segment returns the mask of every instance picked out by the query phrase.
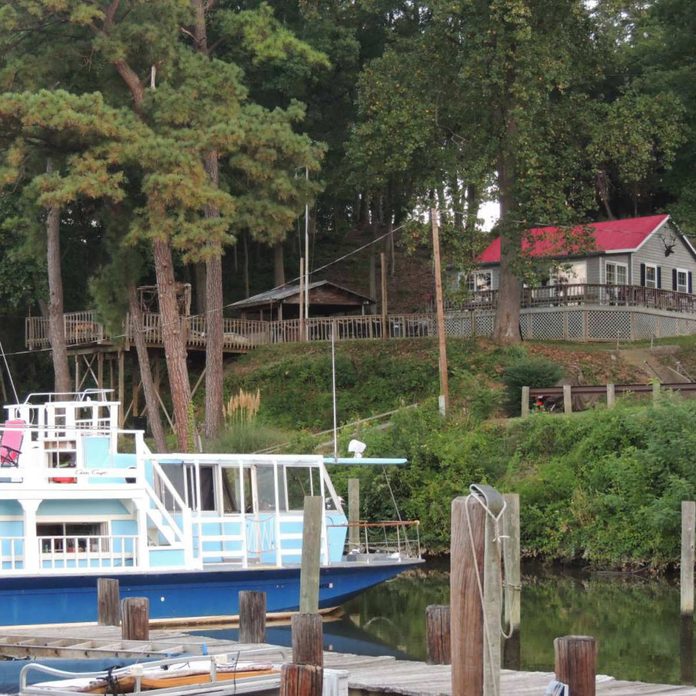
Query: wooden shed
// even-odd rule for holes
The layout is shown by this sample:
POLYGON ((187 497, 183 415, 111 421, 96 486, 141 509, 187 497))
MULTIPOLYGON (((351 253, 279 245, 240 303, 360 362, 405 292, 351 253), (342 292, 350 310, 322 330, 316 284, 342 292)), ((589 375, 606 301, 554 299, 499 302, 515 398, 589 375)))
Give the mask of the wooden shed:
MULTIPOLYGON (((249 319, 273 320, 294 319, 299 318, 300 304, 300 286, 295 284, 282 286, 234 303, 230 306, 241 314, 242 318, 249 319)), ((366 314, 366 309, 376 302, 371 298, 326 280, 309 283, 309 316, 315 317, 357 314, 366 314)))

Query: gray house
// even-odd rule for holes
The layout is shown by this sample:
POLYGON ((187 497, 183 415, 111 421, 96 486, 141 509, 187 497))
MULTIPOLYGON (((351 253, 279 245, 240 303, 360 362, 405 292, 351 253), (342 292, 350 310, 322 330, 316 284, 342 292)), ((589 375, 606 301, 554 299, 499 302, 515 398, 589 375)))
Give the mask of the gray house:
MULTIPOLYGON (((525 252, 541 262, 547 258, 549 262, 549 275, 543 286, 633 286, 693 294, 693 275, 696 270, 696 249, 671 221, 668 214, 594 223, 578 228, 578 235, 585 235, 587 243, 582 245, 582 251, 573 250, 572 235, 555 227, 537 228, 530 230, 523 245, 525 252)), ((496 238, 479 257, 480 268, 467 276, 468 289, 474 294, 497 290, 499 284, 500 240, 496 238)))

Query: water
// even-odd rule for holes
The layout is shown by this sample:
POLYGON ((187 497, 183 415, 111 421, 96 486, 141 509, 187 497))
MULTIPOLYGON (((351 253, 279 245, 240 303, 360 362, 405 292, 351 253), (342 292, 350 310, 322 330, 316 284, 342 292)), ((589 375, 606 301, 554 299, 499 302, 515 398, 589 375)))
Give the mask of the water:
MULTIPOLYGON (((605 574, 551 570, 527 566, 523 571, 520 669, 553 671, 553 639, 559 635, 593 635, 599 643, 598 671, 622 679, 664 683, 693 683, 693 644, 688 642, 693 630, 691 623, 683 638, 679 612, 679 590, 675 584, 667 580, 620 574, 605 574)), ((325 649, 364 654, 390 654, 407 659, 425 659, 425 607, 430 604, 448 604, 449 580, 446 565, 431 565, 422 570, 413 571, 365 592, 343 606, 341 618, 324 624, 325 649)), ((268 633, 268 642, 290 645, 289 627, 272 627, 268 633)), ((198 631, 206 635, 236 638, 236 631, 198 631)))

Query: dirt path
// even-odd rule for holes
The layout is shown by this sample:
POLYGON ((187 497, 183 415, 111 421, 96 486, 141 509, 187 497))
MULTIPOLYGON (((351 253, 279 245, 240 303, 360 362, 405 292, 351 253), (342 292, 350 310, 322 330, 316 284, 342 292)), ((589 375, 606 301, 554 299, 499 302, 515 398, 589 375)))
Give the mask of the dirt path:
POLYGON ((674 363, 672 356, 677 351, 677 346, 659 346, 653 349, 643 348, 620 349, 619 355, 621 359, 643 371, 650 378, 657 379, 663 383, 686 383, 691 381, 688 377, 678 372, 675 367, 670 367, 669 362, 674 363))

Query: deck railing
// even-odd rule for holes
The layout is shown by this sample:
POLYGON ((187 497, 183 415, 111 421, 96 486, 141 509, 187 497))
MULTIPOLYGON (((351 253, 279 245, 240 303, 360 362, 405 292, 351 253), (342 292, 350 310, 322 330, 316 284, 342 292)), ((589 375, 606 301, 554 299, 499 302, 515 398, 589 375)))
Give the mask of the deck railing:
MULTIPOLYGON (((263 321, 223 318, 223 349, 229 352, 244 352, 260 345, 309 341, 330 341, 332 335, 338 340, 426 337, 437 335, 434 312, 408 314, 391 314, 385 319, 378 315, 327 317, 314 317, 304 320, 263 321)), ((693 315, 696 322, 696 295, 668 290, 626 285, 573 284, 522 289, 521 309, 597 307, 616 309, 635 307, 693 315)), ((95 312, 86 311, 64 314, 66 341, 69 346, 98 344, 115 340, 98 320, 95 312)), ((472 313, 490 313, 497 308, 498 290, 491 290, 476 293, 457 303, 449 302, 446 309, 454 324, 472 313)), ((198 316, 181 317, 181 329, 188 349, 204 349, 207 341, 206 318, 198 316)), ((26 318, 26 341, 28 349, 50 348, 47 318, 39 317, 26 318)), ((142 327, 147 345, 155 347, 164 345, 160 314, 144 313, 142 327)), ((137 328, 127 316, 121 337, 131 344, 137 328)))

